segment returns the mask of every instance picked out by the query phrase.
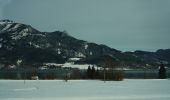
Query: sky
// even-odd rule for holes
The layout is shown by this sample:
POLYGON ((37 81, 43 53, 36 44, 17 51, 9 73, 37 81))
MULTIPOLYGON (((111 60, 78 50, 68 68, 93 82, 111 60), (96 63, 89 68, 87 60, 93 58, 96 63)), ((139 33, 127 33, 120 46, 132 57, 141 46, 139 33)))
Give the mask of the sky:
POLYGON ((154 51, 158 49, 166 49, 170 48, 170 0, 0 0, 0 19, 9 19, 18 22, 31 25, 32 26, 40 31, 50 32, 59 30, 62 31, 67 31, 70 35, 75 37, 79 39, 86 40, 90 42, 94 42, 100 44, 104 44, 110 47, 123 51, 133 51, 137 50, 154 51))

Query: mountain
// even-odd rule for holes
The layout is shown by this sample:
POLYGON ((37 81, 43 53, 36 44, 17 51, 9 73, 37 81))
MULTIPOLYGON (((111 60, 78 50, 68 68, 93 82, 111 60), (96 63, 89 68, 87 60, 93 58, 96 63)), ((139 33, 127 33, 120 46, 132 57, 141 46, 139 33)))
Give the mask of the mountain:
POLYGON ((161 49, 155 52, 140 51, 130 52, 122 52, 118 50, 109 47, 105 45, 87 42, 87 41, 77 39, 71 36, 66 32, 64 31, 46 32, 42 32, 38 30, 35 29, 29 25, 24 24, 15 22, 10 20, 0 20, 0 64, 9 65, 13 64, 16 65, 18 64, 18 61, 22 61, 23 66, 30 65, 40 65, 44 63, 59 63, 59 64, 67 62, 70 58, 82 58, 74 63, 81 63, 96 64, 98 65, 104 63, 107 59, 105 58, 109 58, 114 62, 118 63, 122 63, 127 67, 133 67, 133 68, 145 66, 149 68, 151 65, 152 67, 161 62, 168 64, 170 63, 170 49, 162 50, 161 49))

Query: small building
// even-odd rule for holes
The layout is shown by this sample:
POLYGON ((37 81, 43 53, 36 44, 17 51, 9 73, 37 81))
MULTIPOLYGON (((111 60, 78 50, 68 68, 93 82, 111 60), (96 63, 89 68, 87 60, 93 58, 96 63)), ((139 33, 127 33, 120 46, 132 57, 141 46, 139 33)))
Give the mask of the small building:
POLYGON ((32 76, 31 79, 34 80, 39 80, 39 77, 37 76, 32 76))

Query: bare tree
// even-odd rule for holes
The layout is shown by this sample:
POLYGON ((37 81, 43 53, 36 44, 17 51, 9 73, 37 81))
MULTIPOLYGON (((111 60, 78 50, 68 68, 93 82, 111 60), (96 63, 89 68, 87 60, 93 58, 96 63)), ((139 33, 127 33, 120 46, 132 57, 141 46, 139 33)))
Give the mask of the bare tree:
POLYGON ((113 58, 109 56, 108 55, 105 59, 104 74, 104 82, 107 78, 107 80, 114 80, 119 81, 123 80, 123 69, 124 63, 116 60, 113 60, 113 58))

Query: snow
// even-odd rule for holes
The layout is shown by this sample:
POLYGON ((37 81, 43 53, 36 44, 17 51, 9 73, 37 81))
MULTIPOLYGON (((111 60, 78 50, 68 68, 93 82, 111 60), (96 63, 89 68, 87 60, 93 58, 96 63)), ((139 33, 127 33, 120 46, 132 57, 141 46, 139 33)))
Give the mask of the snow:
POLYGON ((31 41, 27 44, 32 45, 32 42, 31 41))
MULTIPOLYGON (((3 28, 3 29, 1 29, 1 31, 14 31, 21 26, 21 24, 17 24, 15 26, 11 27, 13 25, 15 24, 13 22, 0 22, 0 24, 6 27, 3 28)), ((23 29, 21 33, 27 33, 28 32, 28 29, 24 29, 24 30, 23 29)), ((16 34, 16 32, 12 34, 16 34)), ((17 34, 18 34, 18 33, 17 34)))
POLYGON ((22 34, 22 37, 27 36, 29 34, 25 32, 22 34))
POLYGON ((63 66, 63 64, 51 63, 44 63, 44 65, 49 66, 63 66))
MULTIPOLYGON (((88 66, 92 66, 91 67, 94 65, 86 64, 74 64, 70 63, 66 63, 61 67, 66 67, 77 68, 83 70, 89 69, 88 68, 88 66)), ((95 67, 96 70, 97 68, 97 66, 93 66, 95 67)))
POLYGON ((81 59, 82 58, 69 58, 69 60, 73 61, 77 61, 81 59))
POLYGON ((22 31, 18 33, 16 32, 15 31, 11 37, 12 39, 16 40, 21 39, 21 38, 26 36, 30 34, 28 31, 28 29, 23 29, 22 31))
POLYGON ((82 58, 87 57, 85 55, 80 52, 77 52, 75 53, 76 57, 84 57, 82 58))
POLYGON ((0 31, 4 31, 8 29, 12 24, 8 24, 0 31))
POLYGON ((88 44, 85 44, 84 48, 87 49, 88 48, 88 44))
POLYGON ((30 34, 33 36, 38 36, 45 37, 45 35, 41 34, 30 34))
POLYGON ((36 48, 40 48, 41 47, 37 44, 34 44, 35 49, 36 48))
POLYGON ((22 25, 20 24, 16 24, 13 29, 16 29, 20 27, 22 25))
POLYGON ((17 60, 17 65, 20 65, 22 62, 22 60, 20 59, 17 60))
POLYGON ((29 91, 38 89, 34 87, 32 88, 26 88, 20 89, 16 89, 12 90, 17 92, 18 91, 29 91))
POLYGON ((10 70, 11 69, 16 68, 16 66, 14 65, 9 65, 10 70))
POLYGON ((61 49, 58 48, 57 51, 58 54, 61 54, 61 49))
POLYGON ((90 55, 94 55, 93 54, 90 50, 90 55))
POLYGON ((5 22, 2 22, 0 21, 1 26, 3 24, 5 24, 5 22))
POLYGON ((61 43, 59 41, 58 46, 61 46, 61 43))
POLYGON ((170 80, 165 80, 147 79, 143 80, 137 79, 126 79, 123 81, 108 81, 104 83, 103 81, 95 80, 68 80, 68 83, 63 80, 26 80, 24 84, 24 80, 0 80, 0 87, 1 85, 0 92, 0 100, 170 100, 170 80))
POLYGON ((40 67, 40 69, 44 70, 42 69, 47 69, 48 67, 46 66, 53 66, 67 68, 77 68, 83 70, 87 70, 89 65, 90 66, 92 67, 93 65, 95 69, 99 68, 95 65, 87 64, 75 64, 71 62, 67 62, 63 64, 51 63, 46 63, 42 64, 45 66, 40 67))
MULTIPOLYGON (((51 63, 46 63, 42 64, 45 66, 40 67, 40 69, 44 70, 42 69, 47 69, 48 67, 46 66, 53 66, 67 68, 77 68, 83 70, 87 70, 89 65, 90 67, 94 66, 95 69, 98 69, 99 67, 95 65, 87 64, 75 64, 71 62, 67 62, 63 64, 51 63)), ((79 58, 73 58, 77 60, 79 58)))

